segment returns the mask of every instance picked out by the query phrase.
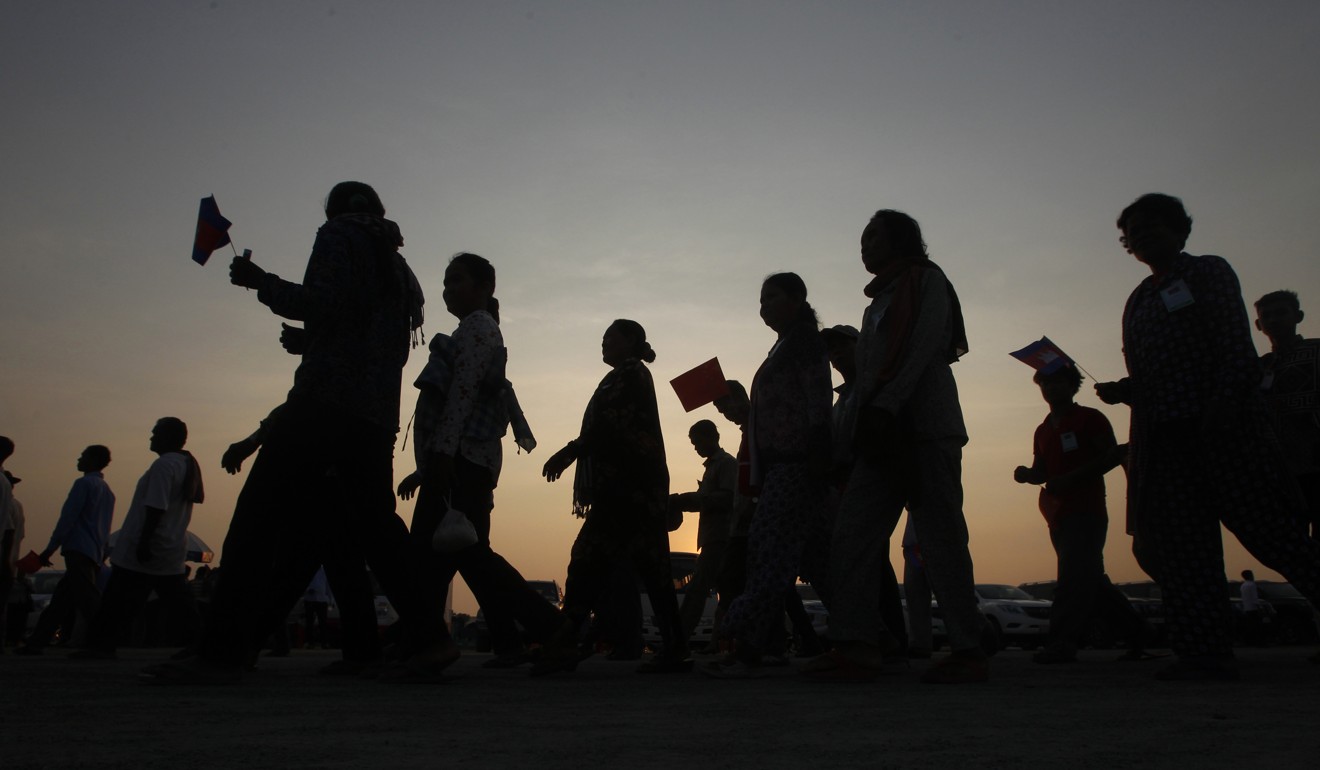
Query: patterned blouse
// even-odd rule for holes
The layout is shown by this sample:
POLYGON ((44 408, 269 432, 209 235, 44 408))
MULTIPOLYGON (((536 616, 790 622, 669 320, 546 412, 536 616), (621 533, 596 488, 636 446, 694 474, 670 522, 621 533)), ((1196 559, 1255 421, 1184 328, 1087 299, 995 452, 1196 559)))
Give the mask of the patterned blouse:
POLYGON ((1123 315, 1123 341, 1131 388, 1130 403, 1134 417, 1158 423, 1199 418, 1210 404, 1243 405, 1256 390, 1261 380, 1261 369, 1250 333, 1251 328, 1237 276, 1229 264, 1218 256, 1196 256, 1181 254, 1164 275, 1147 277, 1130 295, 1123 315))
POLYGON ((574 489, 574 513, 583 516, 599 511, 608 515, 623 515, 663 526, 668 503, 669 477, 652 376, 648 368, 634 358, 614 368, 604 377, 587 406, 580 435, 576 441, 578 452, 574 489))

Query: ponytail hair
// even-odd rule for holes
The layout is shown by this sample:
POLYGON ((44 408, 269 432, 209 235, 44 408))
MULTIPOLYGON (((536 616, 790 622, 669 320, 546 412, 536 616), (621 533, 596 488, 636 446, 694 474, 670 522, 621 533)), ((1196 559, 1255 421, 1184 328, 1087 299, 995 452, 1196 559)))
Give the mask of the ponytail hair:
POLYGON ((810 324, 813 330, 818 330, 820 326, 818 315, 807 300, 807 287, 800 276, 792 272, 782 272, 768 275, 762 283, 774 286, 790 298, 801 302, 798 321, 804 325, 810 324))
POLYGON ((484 258, 473 253, 461 252, 451 257, 450 264, 458 263, 463 266, 477 283, 490 285, 491 295, 488 301, 486 309, 498 324, 500 320, 499 311, 499 301, 494 295, 496 283, 496 272, 492 264, 484 258))
POLYGON ((616 331, 633 341, 631 355, 647 363, 653 362, 656 358, 655 352, 646 339, 646 333, 643 327, 635 321, 627 319, 617 319, 608 328, 616 331))

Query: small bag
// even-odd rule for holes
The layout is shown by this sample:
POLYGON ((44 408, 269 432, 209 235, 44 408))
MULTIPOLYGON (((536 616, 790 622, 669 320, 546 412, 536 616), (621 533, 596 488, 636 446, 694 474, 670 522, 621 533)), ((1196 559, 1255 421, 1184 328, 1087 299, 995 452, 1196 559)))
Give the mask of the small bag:
POLYGON ((450 505, 445 515, 437 526, 432 539, 432 547, 437 551, 443 553, 451 553, 459 551, 474 545, 478 542, 478 536, 474 526, 464 513, 450 505))

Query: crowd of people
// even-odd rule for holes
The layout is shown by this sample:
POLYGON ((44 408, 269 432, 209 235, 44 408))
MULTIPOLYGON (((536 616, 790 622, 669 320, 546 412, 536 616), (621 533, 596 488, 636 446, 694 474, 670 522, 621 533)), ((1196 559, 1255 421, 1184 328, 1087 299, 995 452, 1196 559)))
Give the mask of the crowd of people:
MULTIPOLYGON (((898 210, 879 210, 861 233, 862 292, 870 301, 858 324, 822 328, 802 278, 792 272, 772 273, 760 287, 760 316, 775 338, 749 389, 733 379, 714 406, 739 431, 736 455, 721 448, 718 425, 703 419, 688 434, 706 469, 696 491, 672 494, 646 332, 636 320, 617 319, 603 331, 600 355, 608 370, 587 404, 580 433, 545 461, 542 473, 552 483, 572 469, 572 510, 583 522, 571 550, 562 609, 550 604, 491 546, 490 525, 506 433, 528 452, 537 445, 506 375, 494 265, 476 254, 457 253, 445 270, 443 300, 458 327, 430 339, 428 362, 416 382, 414 469, 395 486, 393 460, 399 422, 402 368, 420 333, 424 293, 400 253, 403 238, 371 186, 348 181, 333 187, 302 283, 287 281, 240 256, 231 262, 230 279, 287 321, 280 342, 301 359, 288 398, 222 456, 222 468, 236 475, 255 453, 225 537, 223 570, 188 650, 140 673, 156 685, 237 683, 322 568, 340 612, 343 656, 322 672, 403 681, 434 681, 461 653, 444 620, 444 598, 452 577, 461 574, 483 608, 496 652, 490 667, 529 665, 532 676, 574 671, 592 618, 613 613, 618 583, 645 586, 663 643, 638 673, 685 673, 696 667, 688 642, 712 590, 718 597, 715 632, 702 673, 722 680, 755 677, 784 651, 784 610, 798 604, 795 583, 810 582, 829 611, 829 640, 803 634, 803 676, 826 681, 868 681, 931 653, 929 599, 938 599, 952 652, 923 669, 926 683, 971 683, 990 677, 985 621, 977 605, 962 488, 962 452, 968 438, 952 367, 969 349, 961 305, 949 275, 929 257, 918 222, 898 210), (698 563, 681 606, 671 571, 668 533, 680 526, 683 512, 699 513, 698 563), (913 633, 909 639, 889 546, 904 509, 905 586, 913 633), (384 640, 378 635, 369 567, 401 618, 384 640), (418 499, 410 528, 396 513, 396 497, 418 499), (831 365, 844 383, 832 391, 831 365)), ((1162 586, 1172 661, 1156 675, 1167 680, 1237 679, 1219 526, 1225 525, 1261 563, 1281 573, 1314 603, 1320 600, 1320 387, 1320 343, 1296 333, 1303 316, 1296 293, 1275 291, 1256 302, 1256 325, 1271 340, 1271 353, 1257 357, 1237 276, 1224 259, 1184 252, 1192 221, 1177 197, 1149 193, 1125 208, 1117 222, 1125 249, 1152 271, 1131 293, 1121 322, 1128 377, 1094 386, 1100 400, 1131 407, 1129 442, 1121 446, 1103 413, 1075 403, 1084 377, 1070 362, 1037 371, 1035 381, 1050 411, 1033 436, 1033 462, 1013 471, 1017 483, 1040 485, 1040 507, 1059 561, 1049 644, 1033 658, 1042 665, 1075 662, 1088 620, 1099 613, 1122 631, 1132 660, 1149 658, 1145 623, 1107 578, 1102 553, 1109 525, 1103 475, 1122 464, 1128 474, 1127 528, 1138 564, 1162 586)), ((121 627, 151 592, 190 608, 183 556, 192 507, 204 500, 202 477, 182 421, 167 416, 156 422, 149 446, 159 457, 140 479, 114 549, 107 542, 115 498, 102 477, 111 451, 90 445, 77 460, 80 472, 40 563, 61 551, 68 571, 21 653, 38 654, 50 642, 56 618, 76 607, 92 622, 79 658, 113 658, 121 627), (114 571, 102 594, 95 577, 107 552, 114 571)), ((12 498, 13 477, 0 480, 4 564, 0 606, 13 578, 22 508, 12 498)), ((0 436, 0 468, 15 444, 0 436)))

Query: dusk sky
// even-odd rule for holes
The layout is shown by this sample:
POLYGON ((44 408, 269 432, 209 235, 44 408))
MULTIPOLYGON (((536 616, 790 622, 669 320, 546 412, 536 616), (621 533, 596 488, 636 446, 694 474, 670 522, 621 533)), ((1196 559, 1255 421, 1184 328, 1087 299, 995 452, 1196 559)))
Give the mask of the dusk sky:
MULTIPOLYGON (((962 298, 972 352, 955 366, 971 438, 964 455, 966 510, 978 582, 1052 580, 1055 562, 1033 488, 1013 484, 1012 468, 1030 462, 1031 436, 1046 410, 1027 368, 1006 354, 1046 334, 1102 381, 1123 376, 1119 319, 1128 293, 1148 272, 1119 246, 1116 215, 1142 192, 1180 195, 1195 221, 1187 251, 1222 255, 1236 267, 1247 299, 1289 287, 1320 320, 1320 88, 1314 44, 1320 36, 1320 3, 1191 2, 162 2, 27 2, 6 4, 0 29, 1 176, 0 431, 18 443, 9 463, 28 515, 25 549, 45 546, 84 445, 109 445, 117 528, 150 455, 148 433, 158 416, 182 417, 206 475, 207 501, 196 509, 192 530, 219 549, 243 478, 220 470, 219 455, 285 397, 297 361, 278 346, 279 320, 250 293, 228 284, 228 248, 203 268, 188 260, 199 198, 214 193, 237 248, 286 279, 300 281, 329 188, 348 178, 372 183, 404 233, 405 255, 428 295, 426 335, 455 328, 440 299, 443 269, 453 252, 474 251, 495 263, 510 375, 541 446, 530 456, 507 452, 494 512, 493 545, 529 578, 563 580, 575 531, 569 479, 547 486, 540 465, 577 432, 585 404, 603 374, 599 337, 613 318, 634 318, 648 330, 674 491, 692 490, 702 468, 685 435, 695 419, 715 419, 730 450, 738 433, 709 406, 685 414, 666 381, 712 356, 747 384, 775 339, 756 314, 760 281, 772 271, 799 272, 825 325, 857 324, 866 302, 857 238, 874 210, 893 207, 913 215, 962 298)), ((1116 580, 1142 579, 1123 531, 1122 471, 1110 475, 1109 573, 1116 580)), ((411 413, 425 351, 416 349, 405 368, 402 424, 411 413)), ((1258 565, 1229 538, 1226 565, 1231 574, 1258 565)), ((695 548, 695 516, 671 540, 676 551, 695 548)), ((411 444, 395 458, 396 478, 412 471, 411 444)), ((1124 439, 1127 409, 1102 406, 1124 439)), ((459 588, 456 608, 475 610, 470 594, 459 588)), ((1079 401, 1100 407, 1087 381, 1079 401)))

